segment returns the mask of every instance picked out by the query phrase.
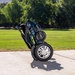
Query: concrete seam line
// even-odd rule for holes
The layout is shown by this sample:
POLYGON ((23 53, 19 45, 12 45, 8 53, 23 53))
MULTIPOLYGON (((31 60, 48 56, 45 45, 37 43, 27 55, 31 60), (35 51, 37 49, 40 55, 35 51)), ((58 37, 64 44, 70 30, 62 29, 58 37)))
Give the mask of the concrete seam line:
POLYGON ((59 54, 53 53, 56 55, 66 58, 70 59, 75 60, 74 58, 72 58, 65 56, 59 54))

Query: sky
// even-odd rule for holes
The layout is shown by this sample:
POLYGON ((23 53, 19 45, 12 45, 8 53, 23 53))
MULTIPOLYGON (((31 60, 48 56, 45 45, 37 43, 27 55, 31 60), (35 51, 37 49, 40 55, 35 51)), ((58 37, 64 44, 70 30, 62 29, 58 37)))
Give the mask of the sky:
POLYGON ((12 0, 0 0, 0 3, 6 2, 10 2, 12 0))

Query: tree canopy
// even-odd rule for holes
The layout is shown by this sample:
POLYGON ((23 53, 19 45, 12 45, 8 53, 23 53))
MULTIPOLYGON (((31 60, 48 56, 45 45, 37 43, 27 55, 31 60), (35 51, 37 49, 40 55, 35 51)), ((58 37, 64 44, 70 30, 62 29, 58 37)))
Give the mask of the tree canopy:
POLYGON ((61 18, 61 26, 65 28, 68 27, 66 28, 73 27, 75 26, 75 17, 74 19, 75 15, 75 0, 64 0, 61 6, 58 7, 56 18, 56 22, 58 23, 58 22, 61 18))
POLYGON ((4 8, 4 6, 8 3, 1 3, 0 6, 0 8, 4 8))
POLYGON ((5 7, 5 10, 6 18, 10 20, 9 21, 13 24, 14 27, 14 24, 18 22, 19 23, 20 22, 20 18, 22 15, 22 8, 17 0, 12 0, 10 4, 9 2, 5 7))
POLYGON ((21 24, 23 22, 25 22, 27 18, 28 18, 38 23, 43 27, 46 28, 46 27, 50 27, 65 28, 74 28, 75 26, 75 0, 11 0, 11 2, 9 3, 1 3, 0 6, 0 26, 4 25, 8 26, 12 26, 14 27, 17 23, 18 25, 21 24))

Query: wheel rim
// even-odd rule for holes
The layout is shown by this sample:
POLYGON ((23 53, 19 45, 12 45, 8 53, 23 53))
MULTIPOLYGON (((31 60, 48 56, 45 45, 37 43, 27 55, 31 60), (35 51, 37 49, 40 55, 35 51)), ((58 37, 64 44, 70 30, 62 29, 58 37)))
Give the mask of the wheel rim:
POLYGON ((51 52, 50 53, 50 48, 47 46, 42 46, 38 48, 37 53, 39 57, 40 58, 45 59, 49 57, 51 52))

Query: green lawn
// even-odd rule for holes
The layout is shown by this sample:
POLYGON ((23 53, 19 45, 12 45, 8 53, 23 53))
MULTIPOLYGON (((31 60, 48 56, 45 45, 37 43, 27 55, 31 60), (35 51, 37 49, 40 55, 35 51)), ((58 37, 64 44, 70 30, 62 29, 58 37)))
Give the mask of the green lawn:
MULTIPOLYGON (((75 49, 75 29, 68 29, 70 30, 62 29, 63 30, 55 29, 45 29, 47 30, 43 30, 45 31, 47 36, 45 41, 49 43, 53 48, 55 50, 66 50, 75 49)), ((20 50, 18 51, 25 50, 29 50, 24 42, 21 37, 20 32, 19 34, 18 30, 6 29, 0 29, 0 51, 15 51, 20 50)))

